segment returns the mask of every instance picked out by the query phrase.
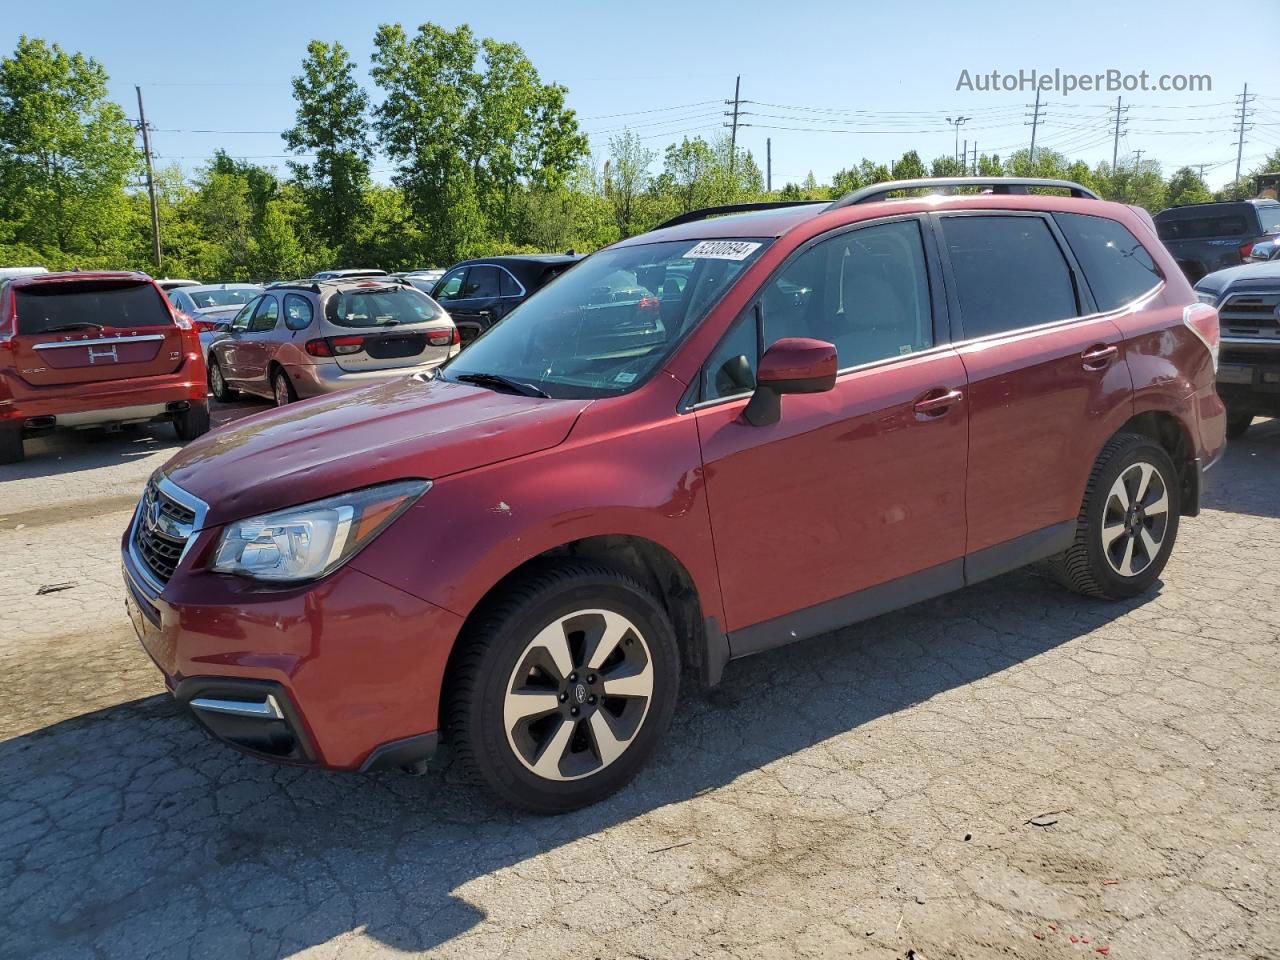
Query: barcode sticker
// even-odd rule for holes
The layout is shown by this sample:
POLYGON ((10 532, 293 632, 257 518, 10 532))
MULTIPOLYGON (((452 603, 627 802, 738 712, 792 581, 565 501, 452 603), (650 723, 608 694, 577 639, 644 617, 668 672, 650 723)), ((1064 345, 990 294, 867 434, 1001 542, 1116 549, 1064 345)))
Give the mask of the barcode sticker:
POLYGON ((758 242, 731 240, 706 240, 698 243, 684 255, 684 259, 712 259, 740 261, 745 259, 762 245, 758 242))

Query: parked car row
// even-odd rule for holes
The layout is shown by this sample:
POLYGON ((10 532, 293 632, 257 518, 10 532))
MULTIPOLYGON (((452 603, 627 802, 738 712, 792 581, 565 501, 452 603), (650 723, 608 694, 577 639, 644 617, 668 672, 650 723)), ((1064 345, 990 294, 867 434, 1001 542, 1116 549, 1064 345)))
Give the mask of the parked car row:
POLYGON ((400 278, 351 276, 272 285, 236 316, 237 335, 212 344, 224 387, 274 391, 267 365, 330 363, 313 388, 359 373, 437 327, 434 301, 483 331, 467 350, 430 372, 244 420, 185 447, 150 479, 122 541, 126 602, 138 636, 175 696, 216 739, 259 758, 355 772, 419 765, 447 738, 461 766, 514 805, 552 813, 600 800, 630 780, 659 745, 683 684, 715 685, 728 661, 836 628, 1045 559, 1067 587, 1097 598, 1131 598, 1157 581, 1225 443, 1225 411, 1216 391, 1218 311, 1198 298, 1145 214, 1065 182, 961 178, 875 185, 832 202, 804 202, 723 216, 724 208, 694 212, 596 253, 507 314, 503 297, 526 297, 558 264, 499 258, 457 265, 438 280, 431 300, 400 278), (990 193, 890 199, 891 192, 986 186, 990 193), (489 304, 479 321, 458 307, 469 299, 489 304))
POLYGON ((1159 236, 1189 280, 1194 284, 1208 274, 1253 260, 1271 259, 1277 252, 1277 241, 1280 237, 1280 203, 1268 197, 1246 200, 1180 205, 1161 211, 1154 218, 1159 236))

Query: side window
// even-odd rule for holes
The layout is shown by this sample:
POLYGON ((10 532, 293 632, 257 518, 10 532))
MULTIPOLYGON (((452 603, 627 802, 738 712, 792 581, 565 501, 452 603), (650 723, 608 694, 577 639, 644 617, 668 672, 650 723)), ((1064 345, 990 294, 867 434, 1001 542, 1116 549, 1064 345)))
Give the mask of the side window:
POLYGON ((1121 307, 1151 290, 1161 282, 1162 277, 1148 251, 1128 229, 1116 221, 1090 215, 1057 213, 1054 217, 1083 270, 1099 310, 1108 311, 1121 307))
POLYGON ((285 323, 287 328, 292 331, 298 331, 306 329, 312 321, 313 313, 310 301, 306 298, 297 294, 287 294, 284 299, 285 323))
POLYGON ((236 315, 231 324, 231 329, 235 331, 244 331, 248 329, 250 320, 253 315, 255 309, 263 298, 255 298, 243 307, 236 315))
POLYGON ((250 326, 250 332, 267 332, 275 329, 279 316, 279 304, 274 296, 264 296, 254 316, 250 326))
POLYGON ((1079 313, 1074 286, 1068 265, 1048 225, 1038 216, 943 216, 941 224, 960 303, 965 338, 975 338, 1074 317, 1079 313))
POLYGON ((467 272, 467 268, 461 268, 448 274, 442 278, 432 295, 435 300, 442 302, 461 298, 464 280, 467 272))
POLYGON ((818 243, 788 265, 763 291, 764 345, 785 337, 807 337, 835 344, 841 369, 928 349, 934 342, 927 271, 919 225, 914 219, 850 230, 818 243))
POLYGON ((510 297, 518 297, 520 294, 520 287, 512 276, 505 270, 499 270, 499 283, 500 295, 505 298, 510 297))
POLYGON ((500 287, 499 276, 502 271, 493 266, 474 266, 469 272, 465 289, 465 297, 472 299, 494 299, 500 296, 500 287))
POLYGON ((750 393, 755 387, 754 371, 758 361, 758 349, 755 308, 737 319, 729 332, 717 346, 704 366, 701 375, 700 397, 704 401, 750 393))

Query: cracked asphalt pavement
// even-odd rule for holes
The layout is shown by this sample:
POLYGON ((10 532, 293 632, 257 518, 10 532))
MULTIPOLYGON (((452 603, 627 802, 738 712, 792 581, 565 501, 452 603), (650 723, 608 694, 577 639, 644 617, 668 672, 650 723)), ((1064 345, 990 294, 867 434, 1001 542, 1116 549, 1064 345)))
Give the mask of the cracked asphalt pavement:
POLYGON ((1174 557, 1155 593, 1120 605, 1080 599, 1032 568, 806 643, 733 664, 709 697, 686 697, 662 749, 633 785, 597 807, 551 819, 511 812, 460 779, 444 751, 425 776, 332 774, 271 766, 210 742, 169 699, 124 615, 116 545, 146 476, 177 447, 167 427, 38 441, 24 464, 0 470, 0 957, 366 957, 405 953, 458 958, 1053 957, 1169 958, 1277 958, 1280 946, 1280 421, 1258 422, 1216 469, 1205 512, 1183 524, 1174 557))

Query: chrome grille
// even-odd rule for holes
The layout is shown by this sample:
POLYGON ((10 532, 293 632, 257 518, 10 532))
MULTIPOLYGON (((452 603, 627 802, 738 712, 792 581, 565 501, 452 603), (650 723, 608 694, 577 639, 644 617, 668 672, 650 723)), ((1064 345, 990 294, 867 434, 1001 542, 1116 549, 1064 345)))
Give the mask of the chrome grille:
POLYGON ((1219 310, 1220 322, 1225 332, 1253 335, 1273 336, 1280 335, 1280 316, 1275 312, 1280 304, 1280 291, 1261 293, 1240 293, 1229 295, 1219 310))
POLYGON ((133 537, 137 556, 159 583, 164 584, 170 579, 195 528, 196 512, 165 495, 152 480, 144 492, 135 521, 133 537))

